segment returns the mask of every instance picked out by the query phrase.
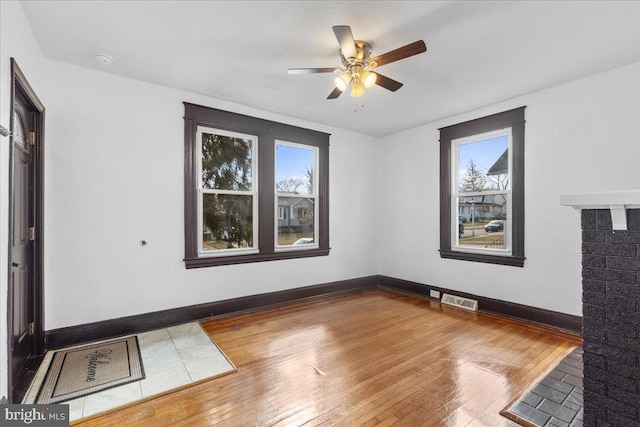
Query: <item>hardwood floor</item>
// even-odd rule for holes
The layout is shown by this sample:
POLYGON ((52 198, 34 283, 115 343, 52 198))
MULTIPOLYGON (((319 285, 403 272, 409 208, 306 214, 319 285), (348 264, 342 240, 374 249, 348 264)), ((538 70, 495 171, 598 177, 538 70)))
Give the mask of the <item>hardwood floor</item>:
POLYGON ((76 424, 83 426, 295 426, 303 425, 378 426, 398 425, 417 426, 516 426, 512 422, 500 416, 499 411, 524 392, 576 346, 581 344, 580 337, 487 314, 470 312, 442 305, 437 302, 382 290, 369 290, 294 303, 280 307, 211 320, 203 323, 205 329, 236 366, 239 372, 76 424))

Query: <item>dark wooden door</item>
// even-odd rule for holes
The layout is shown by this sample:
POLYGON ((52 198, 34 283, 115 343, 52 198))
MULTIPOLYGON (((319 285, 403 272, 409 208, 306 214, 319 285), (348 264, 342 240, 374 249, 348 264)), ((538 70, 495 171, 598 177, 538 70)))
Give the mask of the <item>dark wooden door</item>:
POLYGON ((17 384, 29 360, 34 354, 34 279, 34 165, 33 158, 34 148, 31 144, 35 137, 33 114, 22 97, 16 96, 13 123, 13 188, 11 226, 11 256, 10 293, 12 306, 11 327, 11 359, 13 384, 17 384))

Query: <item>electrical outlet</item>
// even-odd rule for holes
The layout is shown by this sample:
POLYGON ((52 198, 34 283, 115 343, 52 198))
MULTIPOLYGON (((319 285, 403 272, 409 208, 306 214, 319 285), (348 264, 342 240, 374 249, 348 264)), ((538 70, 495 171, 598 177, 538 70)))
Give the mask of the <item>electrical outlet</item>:
POLYGON ((430 290, 430 297, 438 299, 440 299, 440 292, 435 290, 430 290))

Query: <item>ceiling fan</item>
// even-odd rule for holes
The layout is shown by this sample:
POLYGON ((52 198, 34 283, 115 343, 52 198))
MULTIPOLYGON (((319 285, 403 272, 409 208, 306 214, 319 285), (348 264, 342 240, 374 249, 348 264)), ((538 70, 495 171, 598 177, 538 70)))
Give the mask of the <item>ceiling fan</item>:
POLYGON ((290 68, 287 73, 292 74, 333 73, 342 73, 335 80, 336 87, 326 99, 336 99, 351 85, 351 96, 356 97, 364 95, 364 89, 371 87, 375 84, 393 92, 397 91, 403 84, 371 70, 377 67, 425 52, 427 49, 423 39, 370 59, 371 45, 367 42, 359 40, 354 40, 350 26, 345 25, 333 26, 333 31, 340 47, 340 58, 344 67, 324 68, 290 68))

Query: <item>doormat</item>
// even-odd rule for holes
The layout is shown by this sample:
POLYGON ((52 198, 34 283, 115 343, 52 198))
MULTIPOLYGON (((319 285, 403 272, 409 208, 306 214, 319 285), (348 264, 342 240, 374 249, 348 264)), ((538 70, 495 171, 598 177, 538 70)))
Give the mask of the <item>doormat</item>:
POLYGON ((583 426, 583 372, 582 347, 577 347, 568 355, 533 388, 529 392, 502 411, 501 415, 523 426, 530 427, 563 426, 583 426))
POLYGON ((125 384, 145 378, 137 337, 133 336, 125 338, 83 346, 55 352, 36 401, 37 405, 61 402, 90 394, 113 387, 125 384))

